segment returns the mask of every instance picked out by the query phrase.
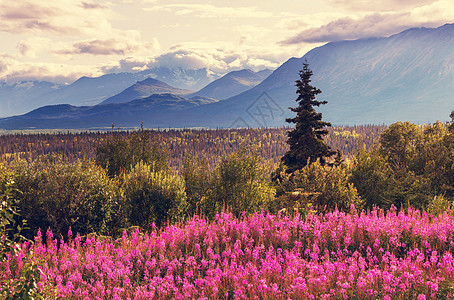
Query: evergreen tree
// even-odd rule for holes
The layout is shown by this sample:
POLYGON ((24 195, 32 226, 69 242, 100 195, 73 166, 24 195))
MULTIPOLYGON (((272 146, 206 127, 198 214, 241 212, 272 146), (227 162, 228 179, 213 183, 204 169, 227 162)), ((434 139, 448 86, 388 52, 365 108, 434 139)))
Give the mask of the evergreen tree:
POLYGON ((313 74, 306 61, 303 65, 303 69, 299 71, 300 79, 296 81, 297 92, 298 96, 296 100, 299 105, 295 108, 290 108, 292 111, 297 113, 296 117, 286 119, 286 122, 295 124, 295 128, 288 132, 288 138, 287 142, 290 147, 289 151, 283 156, 281 160, 287 167, 286 172, 291 173, 302 168, 309 163, 315 162, 318 158, 323 166, 326 162, 326 158, 335 154, 336 152, 331 150, 329 146, 323 141, 323 137, 328 134, 326 127, 330 127, 331 123, 322 121, 322 114, 315 111, 314 106, 319 106, 328 102, 315 100, 317 94, 321 94, 321 90, 311 85, 310 79, 313 74))

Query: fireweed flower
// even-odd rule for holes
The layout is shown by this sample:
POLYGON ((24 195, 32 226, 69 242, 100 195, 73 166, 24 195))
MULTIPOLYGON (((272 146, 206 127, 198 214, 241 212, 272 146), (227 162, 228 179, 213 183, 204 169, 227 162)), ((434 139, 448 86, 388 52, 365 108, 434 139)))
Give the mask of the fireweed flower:
POLYGON ((69 231, 67 242, 55 240, 50 229, 46 231, 46 244, 42 240, 42 234, 38 232, 34 243, 22 245, 17 255, 8 257, 0 264, 1 284, 16 279, 26 259, 38 263, 41 274, 38 288, 54 287, 57 297, 68 299, 189 299, 230 299, 347 299, 351 298, 370 299, 421 299, 442 297, 453 298, 454 266, 454 217, 447 213, 433 218, 412 210, 398 212, 394 209, 386 212, 379 210, 351 214, 335 211, 321 215, 309 214, 303 219, 297 214, 292 217, 259 213, 237 219, 230 213, 220 213, 211 223, 196 216, 183 225, 166 227, 161 231, 124 233, 119 240, 99 240, 94 237, 83 239, 69 231))

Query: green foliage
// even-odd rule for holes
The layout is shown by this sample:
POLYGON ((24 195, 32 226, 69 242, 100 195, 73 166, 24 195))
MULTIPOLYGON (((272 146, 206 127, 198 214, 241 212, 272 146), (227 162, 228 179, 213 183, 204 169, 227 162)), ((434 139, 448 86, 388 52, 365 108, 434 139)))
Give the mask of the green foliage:
POLYGON ((439 196, 434 196, 432 200, 429 203, 427 207, 427 212, 432 215, 435 216, 442 214, 447 211, 452 209, 452 202, 447 200, 445 197, 438 195, 439 196))
POLYGON ((384 131, 380 137, 380 152, 388 161, 395 172, 406 172, 411 168, 418 150, 418 144, 422 138, 422 134, 421 130, 417 125, 407 122, 399 122, 392 124, 384 131))
POLYGON ((183 178, 171 174, 165 171, 155 171, 153 166, 139 162, 127 173, 123 177, 123 185, 126 201, 126 214, 130 225, 143 227, 149 230, 154 222, 157 226, 163 225, 167 221, 175 221, 182 218, 187 206, 186 201, 185 184, 183 178))
POLYGON ((187 214, 190 216, 201 212, 201 203, 207 203, 207 199, 211 194, 214 172, 211 171, 205 158, 195 155, 188 155, 184 158, 182 175, 184 179, 188 205, 187 214))
POLYGON ((288 132, 288 143, 290 147, 289 151, 282 157, 282 161, 287 167, 287 173, 292 173, 297 170, 301 169, 308 163, 314 162, 318 159, 323 166, 325 163, 325 158, 333 155, 337 152, 332 151, 328 145, 323 141, 323 137, 329 133, 326 127, 330 127, 331 123, 322 121, 322 114, 315 111, 314 107, 327 103, 327 101, 319 101, 314 98, 322 91, 311 85, 310 84, 313 73, 309 68, 307 63, 303 63, 303 69, 299 73, 300 79, 296 81, 297 91, 298 96, 296 100, 299 106, 290 110, 297 113, 296 117, 286 119, 286 122, 295 124, 294 128, 288 132))
POLYGON ((257 153, 248 151, 243 144, 238 152, 228 156, 224 156, 218 166, 213 170, 207 169, 207 160, 196 156, 190 156, 185 159, 183 174, 185 180, 189 206, 188 212, 199 212, 207 217, 212 218, 223 209, 227 209, 238 216, 243 212, 250 213, 266 207, 273 199, 276 191, 271 187, 267 176, 267 172, 263 166, 257 153))
POLYGON ((109 178, 104 169, 88 161, 80 161, 65 165, 59 157, 52 156, 29 164, 22 161, 14 164, 15 178, 14 187, 21 192, 16 195, 22 216, 26 218, 31 229, 30 235, 34 235, 39 228, 46 229, 50 227, 57 237, 66 235, 70 227, 73 231, 83 235, 93 232, 108 235, 115 234, 117 229, 122 227, 123 223, 122 216, 122 199, 116 183, 109 178))
POLYGON ((18 224, 18 215, 19 216, 16 204, 16 199, 13 198, 12 178, 11 174, 7 168, 5 168, 3 164, 0 164, 0 236, 0 259, 5 259, 7 253, 8 253, 14 249, 16 244, 25 239, 22 235, 22 231, 26 224, 26 220, 22 220, 22 224, 18 224))
POLYGON ((40 279, 40 272, 37 265, 34 261, 19 255, 22 251, 21 244, 28 240, 21 234, 26 227, 26 220, 18 221, 20 216, 17 209, 16 200, 13 196, 13 185, 11 172, 0 163, 0 272, 1 274, 3 262, 7 261, 9 257, 15 257, 15 260, 10 260, 13 265, 8 265, 19 274, 15 280, 9 281, 0 276, 0 297, 3 299, 45 299, 43 289, 39 289, 37 284, 40 279))
POLYGON ((216 211, 220 211, 223 207, 227 207, 234 215, 239 216, 242 212, 251 213, 265 207, 274 198, 275 192, 274 188, 270 186, 266 172, 260 163, 260 157, 256 154, 248 152, 244 146, 235 154, 223 158, 219 166, 214 172, 211 196, 203 205, 206 213, 209 215, 216 211))
POLYGON ((361 208, 363 203, 357 192, 356 188, 349 181, 350 172, 348 166, 342 164, 330 166, 321 164, 318 160, 289 175, 282 171, 280 179, 276 183, 279 197, 273 205, 272 210, 283 208, 290 210, 307 206, 308 204, 312 204, 318 211, 331 210, 337 208, 340 210, 349 211, 352 204, 357 208, 361 208))
POLYGON ((352 182, 357 189, 358 193, 364 201, 364 208, 370 209, 374 206, 377 206, 381 208, 389 208, 392 203, 387 193, 391 188, 394 183, 392 176, 392 172, 391 168, 385 159, 378 151, 377 147, 373 147, 368 153, 364 148, 359 150, 353 160, 353 166, 351 172, 350 182, 352 182))
POLYGON ((436 195, 442 195, 450 201, 454 198, 454 134, 450 129, 451 125, 438 122, 424 127, 406 122, 400 122, 392 124, 381 134, 379 146, 368 152, 364 150, 359 150, 354 160, 351 180, 357 188, 360 195, 365 201, 366 207, 371 208, 374 204, 386 209, 392 204, 396 206, 411 206, 421 209, 426 208, 436 195))
POLYGON ((119 175, 123 172, 127 171, 138 163, 143 162, 152 167, 154 171, 166 170, 168 167, 168 157, 165 151, 163 150, 157 145, 151 142, 150 136, 150 132, 143 129, 143 125, 139 131, 135 131, 126 139, 118 132, 112 132, 96 150, 96 162, 101 166, 107 170, 110 177, 119 175))

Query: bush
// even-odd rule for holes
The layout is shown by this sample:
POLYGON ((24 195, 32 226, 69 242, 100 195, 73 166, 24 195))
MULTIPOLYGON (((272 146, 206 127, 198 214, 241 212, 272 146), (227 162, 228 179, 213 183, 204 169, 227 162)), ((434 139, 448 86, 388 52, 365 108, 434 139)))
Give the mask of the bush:
POLYGON ((14 169, 16 174, 14 187, 21 192, 17 192, 18 207, 23 217, 27 219, 33 235, 39 228, 46 229, 50 227, 57 237, 61 235, 66 235, 71 226, 73 232, 77 232, 83 235, 93 232, 110 235, 115 234, 118 229, 123 226, 122 211, 122 199, 116 184, 107 175, 104 169, 88 161, 80 161, 65 165, 59 157, 51 157, 28 164, 22 161, 15 164, 14 169))
POLYGON ((359 149, 353 160, 353 166, 351 172, 350 182, 352 182, 356 188, 359 194, 364 201, 364 208, 371 209, 375 206, 382 208, 389 208, 393 204, 390 199, 389 191, 394 182, 392 175, 392 170, 387 161, 383 157, 374 146, 368 153, 364 148, 359 149))
POLYGON ((22 245, 31 243, 22 235, 27 223, 24 219, 19 223, 20 215, 17 208, 17 201, 14 197, 12 174, 4 165, 0 163, 0 273, 6 273, 6 266, 17 276, 13 279, 9 279, 5 276, 0 276, 0 297, 3 299, 41 299, 54 298, 55 294, 51 292, 54 290, 47 285, 38 287, 38 283, 41 278, 41 274, 37 262, 23 255, 22 251, 27 248, 22 245))
POLYGON ((449 129, 449 125, 439 122, 423 127, 406 122, 393 123, 380 137, 380 144, 369 151, 361 150, 355 155, 351 181, 357 188, 360 195, 365 201, 365 205, 368 209, 375 205, 385 209, 393 205, 397 207, 406 207, 410 206, 420 209, 425 209, 436 195, 442 195, 452 202, 454 195, 454 134, 449 129))
POLYGON ((210 216, 226 207, 238 217, 242 212, 251 213, 266 207, 270 201, 274 199, 275 193, 275 189, 271 186, 267 177, 267 173, 261 164, 259 156, 253 153, 249 153, 243 146, 239 152, 228 157, 224 157, 220 164, 214 172, 212 184, 213 188, 208 199, 202 205, 206 214, 210 216))
POLYGON ((139 161, 139 163, 123 176, 123 186, 125 194, 127 215, 129 224, 135 226, 140 226, 147 229, 151 228, 152 222, 159 226, 163 225, 167 220, 171 221, 175 221, 179 219, 183 216, 186 209, 186 197, 184 180, 180 176, 175 176, 165 171, 154 171, 152 166, 139 161))
POLYGON ((143 162, 152 167, 154 171, 168 170, 168 156, 165 150, 161 149, 158 145, 154 144, 150 139, 150 133, 141 126, 140 130, 131 133, 127 139, 123 139, 121 135, 117 132, 112 132, 96 150, 96 162, 101 166, 107 170, 110 177, 113 177, 129 170, 139 162, 143 162))
POLYGON ((308 204, 312 204, 318 211, 331 210, 337 208, 340 210, 349 211, 352 203, 357 208, 362 208, 362 201, 357 192, 356 188, 348 181, 351 174, 347 165, 343 164, 335 166, 322 165, 318 160, 291 174, 286 174, 283 170, 276 183, 278 192, 280 196, 276 199, 276 203, 273 203, 272 210, 283 208, 290 210, 297 208, 299 209, 307 207, 308 204))
POLYGON ((436 217, 443 213, 451 210, 452 208, 452 203, 445 198, 445 197, 438 195, 439 196, 434 196, 429 203, 427 207, 427 212, 432 215, 436 217))
POLYGON ((188 205, 187 214, 190 216, 201 212, 202 206, 201 208, 202 203, 206 203, 208 198, 212 192, 214 172, 210 170, 206 159, 196 155, 187 155, 183 161, 183 170, 182 175, 184 179, 188 205))

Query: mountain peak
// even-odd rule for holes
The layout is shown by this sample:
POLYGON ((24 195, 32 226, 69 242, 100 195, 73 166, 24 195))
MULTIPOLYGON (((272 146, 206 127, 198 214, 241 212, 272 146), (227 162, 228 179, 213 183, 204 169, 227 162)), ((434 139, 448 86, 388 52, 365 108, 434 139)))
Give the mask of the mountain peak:
POLYGON ((192 91, 180 89, 171 86, 166 83, 156 79, 150 77, 146 79, 138 82, 122 91, 122 92, 107 99, 100 103, 102 105, 112 103, 124 103, 129 102, 133 100, 145 98, 155 94, 173 94, 182 95, 191 93, 192 91))
POLYGON ((263 70, 259 72, 254 72, 249 69, 242 69, 244 70, 233 71, 216 80, 209 84, 205 87, 197 92, 190 96, 200 96, 222 100, 226 99, 241 93, 255 86, 264 80, 271 72, 271 70, 263 70))

